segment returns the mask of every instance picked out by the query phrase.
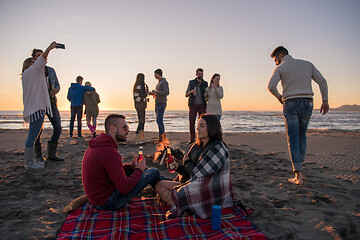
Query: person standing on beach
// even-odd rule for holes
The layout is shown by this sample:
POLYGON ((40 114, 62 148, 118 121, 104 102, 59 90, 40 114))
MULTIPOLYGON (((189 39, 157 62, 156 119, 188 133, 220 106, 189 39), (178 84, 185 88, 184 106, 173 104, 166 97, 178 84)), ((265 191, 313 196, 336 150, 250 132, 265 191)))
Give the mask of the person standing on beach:
POLYGON ((167 78, 162 77, 163 73, 161 69, 156 69, 154 72, 154 77, 158 80, 158 84, 156 85, 156 89, 152 91, 152 94, 155 98, 155 103, 156 121, 158 125, 159 131, 159 137, 158 141, 161 142, 165 137, 165 127, 163 122, 163 118, 164 114, 167 104, 167 97, 169 94, 169 85, 166 79, 167 78))
POLYGON ((126 141, 129 132, 129 128, 123 115, 111 114, 105 120, 105 133, 101 133, 98 137, 94 138, 89 141, 89 146, 84 155, 82 162, 82 180, 84 191, 91 203, 95 205, 98 210, 117 210, 136 196, 149 184, 154 188, 157 183, 161 180, 160 173, 157 168, 147 168, 145 157, 141 160, 138 155, 133 158, 131 164, 123 164, 121 156, 118 151, 118 143, 126 141))
POLYGON ((326 80, 316 68, 313 64, 307 61, 293 58, 283 46, 278 46, 271 54, 271 58, 273 58, 277 66, 275 68, 268 84, 268 89, 278 100, 283 106, 283 113, 286 129, 289 152, 293 170, 295 174, 295 178, 287 179, 291 182, 299 185, 303 184, 303 180, 302 173, 303 169, 302 164, 305 160, 306 146, 306 132, 312 114, 313 106, 313 94, 311 83, 312 78, 319 86, 322 97, 322 103, 320 111, 323 115, 327 113, 329 109, 328 98, 328 88, 326 80), (277 86, 280 80, 283 90, 283 94, 278 93, 277 86))
MULTIPOLYGON (((84 93, 83 98, 83 102, 85 106, 85 110, 84 112, 86 115, 86 119, 87 125, 91 133, 91 137, 94 138, 96 135, 97 117, 99 113, 99 109, 98 104, 100 103, 100 99, 99 94, 95 91, 88 91, 84 93), (92 126, 91 124, 92 121, 92 126)), ((85 82, 85 86, 90 87, 92 87, 91 83, 89 81, 85 82)))
POLYGON ((195 124, 197 115, 199 116, 204 113, 206 113, 205 91, 208 86, 208 84, 203 78, 203 69, 199 68, 196 71, 196 77, 194 80, 190 80, 186 91, 185 96, 188 97, 189 115, 190 140, 188 144, 189 145, 191 145, 195 140, 195 124))
POLYGON ((216 73, 212 76, 210 83, 210 85, 205 93, 205 99, 207 102, 207 106, 206 111, 207 113, 216 115, 219 119, 220 121, 222 114, 221 100, 223 97, 223 89, 221 85, 220 87, 220 74, 216 73))
MULTIPOLYGON (((49 120, 53 127, 53 133, 51 138, 48 142, 47 148, 48 160, 59 161, 64 161, 64 159, 57 156, 56 151, 57 153, 58 142, 60 138, 61 132, 62 131, 60 114, 57 105, 57 99, 56 95, 60 90, 60 85, 55 71, 52 67, 46 66, 44 70, 46 81, 48 85, 48 89, 50 100, 52 112, 52 116, 46 114, 49 120)), ((46 163, 48 161, 43 157, 42 153, 42 149, 41 140, 42 128, 35 142, 35 152, 37 161, 46 163)), ((36 61, 44 52, 40 49, 33 49, 32 56, 36 61)))
POLYGON ((68 91, 67 98, 71 103, 71 111, 70 128, 70 132, 69 134, 71 138, 73 135, 73 133, 75 118, 77 115, 78 129, 78 137, 82 137, 81 131, 82 125, 83 100, 83 98, 84 92, 89 91, 95 91, 95 88, 87 86, 82 86, 83 78, 84 77, 78 76, 76 79, 76 83, 71 83, 71 87, 69 87, 68 91))
POLYGON ((136 80, 133 87, 133 95, 135 107, 138 117, 138 124, 137 129, 135 133, 136 135, 135 139, 136 139, 137 144, 143 144, 144 142, 144 130, 146 109, 148 100, 147 96, 148 96, 149 89, 146 83, 145 82, 145 75, 142 73, 138 73, 140 74, 137 74, 136 80))
POLYGON ((25 121, 30 123, 29 130, 24 150, 25 168, 27 170, 44 168, 45 163, 36 161, 34 148, 34 144, 43 126, 45 114, 47 114, 53 117, 49 94, 49 84, 46 80, 45 75, 45 66, 49 52, 56 47, 56 42, 52 42, 36 61, 34 58, 28 58, 23 62, 22 75, 23 99, 24 110, 23 111, 23 117, 25 121))

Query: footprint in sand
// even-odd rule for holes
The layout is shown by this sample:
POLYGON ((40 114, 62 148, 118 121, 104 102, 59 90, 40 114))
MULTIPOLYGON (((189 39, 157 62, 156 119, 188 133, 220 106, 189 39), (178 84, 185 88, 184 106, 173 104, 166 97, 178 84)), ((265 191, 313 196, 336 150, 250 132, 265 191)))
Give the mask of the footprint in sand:
POLYGON ((326 204, 332 204, 333 202, 332 200, 327 197, 324 197, 316 195, 313 197, 314 200, 324 202, 326 204))
POLYGON ((286 206, 284 205, 290 201, 286 200, 273 200, 270 202, 272 202, 275 208, 282 208, 284 206, 286 206))

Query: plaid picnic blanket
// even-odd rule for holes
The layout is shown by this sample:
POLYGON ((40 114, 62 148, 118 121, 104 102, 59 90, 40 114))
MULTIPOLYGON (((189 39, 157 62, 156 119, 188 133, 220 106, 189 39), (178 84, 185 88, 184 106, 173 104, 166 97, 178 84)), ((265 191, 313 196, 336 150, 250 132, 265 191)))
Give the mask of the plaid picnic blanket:
POLYGON ((165 214, 169 207, 165 206, 158 206, 153 198, 135 198, 118 211, 99 211, 90 203, 86 203, 80 208, 69 213, 62 227, 57 239, 181 239, 211 239, 215 240, 224 239, 238 239, 257 240, 268 239, 264 234, 260 232, 250 221, 246 220, 247 212, 240 203, 233 207, 222 209, 222 215, 229 218, 221 220, 221 229, 217 231, 211 230, 211 219, 201 219, 193 215, 189 216, 166 220, 165 214))

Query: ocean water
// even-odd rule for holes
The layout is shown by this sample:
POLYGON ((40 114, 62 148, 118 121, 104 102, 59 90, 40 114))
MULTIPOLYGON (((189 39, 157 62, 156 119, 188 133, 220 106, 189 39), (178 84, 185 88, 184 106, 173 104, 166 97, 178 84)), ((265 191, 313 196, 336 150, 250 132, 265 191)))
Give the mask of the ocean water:
MULTIPOLYGON (((281 111, 224 111, 221 120, 222 127, 224 132, 232 133, 241 132, 285 132, 283 117, 281 111)), ((323 116, 316 110, 314 110, 312 116, 308 129, 341 131, 360 132, 360 112, 347 112, 331 111, 327 114, 323 116)), ((189 132, 188 121, 188 111, 166 111, 164 116, 165 132, 189 132)), ((29 126, 23 123, 22 115, 22 111, 0 111, 0 129, 25 129, 29 126)), ((136 111, 100 111, 97 121, 99 130, 104 130, 104 121, 107 115, 111 113, 123 114, 127 117, 127 121, 131 131, 135 131, 137 126, 137 116, 136 111)), ((145 131, 158 132, 155 113, 153 110, 148 110, 146 113, 145 131)), ((70 117, 70 111, 60 111, 62 125, 63 129, 69 129, 70 117)), ((44 128, 52 128, 51 123, 45 118, 44 128)), ((83 117, 83 129, 87 129, 85 117, 83 117)))

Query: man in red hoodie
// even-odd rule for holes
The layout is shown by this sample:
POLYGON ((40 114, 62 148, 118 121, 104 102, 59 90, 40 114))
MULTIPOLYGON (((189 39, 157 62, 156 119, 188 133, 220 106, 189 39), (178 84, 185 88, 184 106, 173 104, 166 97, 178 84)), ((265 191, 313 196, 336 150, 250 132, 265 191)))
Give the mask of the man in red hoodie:
POLYGON ((105 120, 105 132, 90 141, 89 146, 84 155, 82 163, 82 179, 84 190, 90 201, 93 204, 100 210, 116 210, 120 208, 126 203, 136 196, 149 184, 154 188, 157 182, 161 180, 160 173, 157 168, 147 168, 145 159, 138 162, 138 156, 135 156, 130 164, 123 164, 121 156, 118 151, 118 143, 126 141, 129 132, 129 128, 123 115, 111 114, 105 120))

